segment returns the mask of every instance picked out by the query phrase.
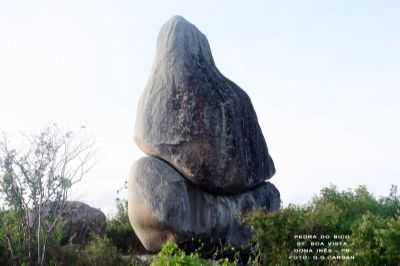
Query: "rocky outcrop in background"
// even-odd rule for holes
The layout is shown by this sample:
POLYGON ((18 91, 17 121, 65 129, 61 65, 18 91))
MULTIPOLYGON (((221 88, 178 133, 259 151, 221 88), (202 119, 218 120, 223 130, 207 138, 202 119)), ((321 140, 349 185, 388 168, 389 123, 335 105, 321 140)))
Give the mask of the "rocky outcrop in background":
POLYGON ((92 234, 101 235, 105 233, 106 225, 106 217, 104 213, 100 210, 92 207, 82 202, 76 201, 67 201, 64 208, 61 212, 61 222, 63 226, 63 230, 64 236, 70 243, 80 244, 87 243, 91 235, 92 234))
POLYGON ((215 65, 207 38, 193 25, 180 16, 174 16, 162 28, 158 38, 156 58, 151 76, 139 101, 135 127, 135 141, 139 148, 149 156, 138 160, 133 166, 129 178, 128 191, 129 217, 134 230, 146 249, 156 251, 168 240, 182 243, 194 238, 199 238, 215 242, 221 241, 239 248, 247 245, 250 235, 248 228, 240 223, 240 216, 249 211, 260 209, 274 211, 280 208, 280 193, 271 182, 266 182, 276 171, 250 99, 246 93, 234 83, 222 75, 215 65))
MULTIPOLYGON (((65 201, 62 207, 62 209, 57 211, 58 214, 57 219, 59 225, 62 233, 62 244, 72 243, 73 244, 84 244, 88 242, 91 234, 98 235, 104 234, 106 227, 106 216, 101 210, 94 208, 85 203, 77 201, 65 201)), ((54 217, 54 203, 50 203, 43 206, 40 213, 42 217, 54 217)), ((37 222, 33 217, 29 219, 32 224, 37 222)))

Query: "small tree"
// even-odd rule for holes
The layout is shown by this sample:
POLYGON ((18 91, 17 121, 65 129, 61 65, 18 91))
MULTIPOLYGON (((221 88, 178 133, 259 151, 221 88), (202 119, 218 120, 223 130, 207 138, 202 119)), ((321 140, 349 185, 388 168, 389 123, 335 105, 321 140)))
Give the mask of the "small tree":
POLYGON ((62 210, 68 197, 71 187, 82 179, 92 166, 93 141, 79 139, 76 134, 70 131, 64 132, 54 124, 45 128, 38 135, 24 135, 23 147, 17 148, 11 144, 9 139, 3 132, 3 138, 0 142, 0 191, 7 207, 15 216, 15 225, 20 235, 19 239, 13 239, 12 235, 6 235, 9 250, 15 264, 19 265, 24 262, 29 262, 30 265, 44 265, 47 252, 47 245, 54 232, 62 210))

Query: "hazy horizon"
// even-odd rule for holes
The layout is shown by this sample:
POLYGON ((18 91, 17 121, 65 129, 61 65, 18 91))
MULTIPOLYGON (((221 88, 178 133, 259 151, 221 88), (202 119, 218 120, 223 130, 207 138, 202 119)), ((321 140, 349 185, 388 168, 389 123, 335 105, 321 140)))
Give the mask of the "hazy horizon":
POLYGON ((68 1, 64 2, 44 1, 13 1, 0 3, 0 90, 2 97, 0 108, 0 130, 13 132, 37 130, 49 123, 55 122, 73 131, 83 124, 96 140, 99 151, 97 155, 98 164, 74 190, 72 199, 84 201, 108 213, 115 208, 116 191, 123 185, 132 162, 144 155, 132 141, 137 101, 149 76, 155 54, 156 39, 162 24, 174 15, 181 15, 199 28, 208 38, 217 67, 224 75, 237 84, 250 96, 277 170, 271 181, 280 190, 283 203, 306 203, 323 187, 332 184, 344 189, 365 185, 376 195, 387 195, 392 184, 398 185, 400 174, 397 155, 400 145, 400 127, 397 121, 400 115, 400 51, 399 17, 400 1, 345 1, 325 2, 305 1, 254 1, 248 4, 225 1, 206 1, 191 3, 180 1, 158 2, 152 1, 136 3, 132 1, 68 1))

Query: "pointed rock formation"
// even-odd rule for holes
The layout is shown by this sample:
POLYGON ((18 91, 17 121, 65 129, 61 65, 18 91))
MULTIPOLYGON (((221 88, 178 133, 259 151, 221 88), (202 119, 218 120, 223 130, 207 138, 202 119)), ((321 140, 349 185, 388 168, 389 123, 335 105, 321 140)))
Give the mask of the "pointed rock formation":
POLYGON ((225 194, 232 194, 242 192, 261 184, 275 173, 274 164, 270 156, 252 104, 247 94, 234 83, 222 75, 216 68, 207 39, 196 27, 181 17, 175 15, 162 28, 158 38, 157 53, 151 76, 141 97, 138 105, 135 129, 135 140, 140 149, 149 155, 161 158, 169 163, 193 183, 208 191, 225 194))
POLYGON ((216 68, 207 39, 196 27, 181 17, 177 16, 169 20, 162 28, 158 38, 157 53, 152 73, 138 104, 135 131, 135 140, 140 149, 149 156, 138 160, 132 168, 128 185, 128 206, 130 222, 140 240, 146 249, 157 252, 167 240, 184 243, 193 239, 201 239, 206 243, 227 243, 238 248, 245 247, 249 243, 250 230, 240 222, 240 216, 250 211, 258 209, 273 211, 280 209, 280 192, 270 183, 265 181, 275 173, 274 164, 270 156, 253 107, 247 94, 234 83, 223 76, 216 68))

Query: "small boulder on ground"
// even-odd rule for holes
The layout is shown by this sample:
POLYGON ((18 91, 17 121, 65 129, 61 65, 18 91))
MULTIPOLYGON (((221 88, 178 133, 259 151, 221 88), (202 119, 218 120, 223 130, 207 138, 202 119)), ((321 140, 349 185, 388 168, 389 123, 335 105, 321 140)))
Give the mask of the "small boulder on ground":
MULTIPOLYGON (((104 233, 106 228, 106 216, 101 210, 94 208, 85 203, 77 201, 66 201, 61 209, 56 213, 59 213, 57 220, 58 220, 58 226, 60 226, 63 237, 62 237, 64 244, 70 243, 75 244, 83 244, 88 242, 91 233, 100 235, 104 233)), ((43 206, 41 210, 41 217, 54 217, 55 208, 55 204, 50 203, 43 206)), ((34 216, 30 219, 32 224, 36 222, 34 216)))

